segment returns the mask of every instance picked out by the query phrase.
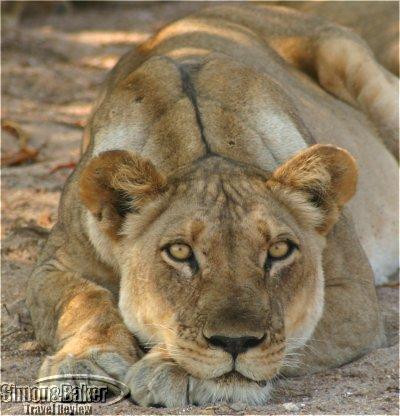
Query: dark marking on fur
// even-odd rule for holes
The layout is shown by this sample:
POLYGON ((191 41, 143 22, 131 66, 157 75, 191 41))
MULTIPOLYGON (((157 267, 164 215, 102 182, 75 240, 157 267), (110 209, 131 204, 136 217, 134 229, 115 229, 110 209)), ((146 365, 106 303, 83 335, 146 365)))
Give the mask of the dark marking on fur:
POLYGON ((198 106, 196 95, 196 91, 194 86, 190 77, 189 69, 189 65, 180 65, 179 68, 180 73, 182 82, 182 88, 184 92, 190 100, 193 106, 195 113, 197 123, 199 127, 201 139, 204 145, 207 155, 214 154, 205 136, 204 127, 201 116, 198 106))
POLYGON ((125 217, 127 213, 139 213, 139 211, 134 205, 132 196, 126 194, 126 192, 125 192, 117 190, 115 191, 117 195, 117 196, 115 204, 115 208, 117 212, 121 217, 125 217))

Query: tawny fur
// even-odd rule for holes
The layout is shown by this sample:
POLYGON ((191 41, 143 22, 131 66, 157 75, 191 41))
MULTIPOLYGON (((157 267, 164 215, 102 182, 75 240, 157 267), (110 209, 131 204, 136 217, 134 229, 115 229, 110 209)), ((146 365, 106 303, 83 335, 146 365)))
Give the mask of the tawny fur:
POLYGON ((374 285, 373 269, 379 282, 396 270, 397 236, 396 160, 397 150, 396 79, 377 63, 365 43, 350 31, 318 17, 279 7, 229 5, 209 8, 167 26, 138 49, 127 53, 109 75, 85 131, 82 159, 65 186, 60 205, 60 216, 30 278, 27 299, 38 340, 54 351, 41 368, 40 376, 84 371, 116 377, 128 383, 134 400, 143 405, 159 404, 170 406, 226 400, 263 404, 269 399, 272 378, 278 373, 299 374, 339 366, 384 343, 384 337, 374 285), (260 340, 260 344, 237 356, 234 369, 231 355, 206 340, 214 334, 230 337, 252 336, 260 340), (173 261, 164 251, 168 244, 181 240, 192 247, 198 265, 173 261), (269 246, 285 237, 296 247, 286 259, 266 263, 269 246), (292 352, 302 358, 293 364, 292 352), (149 350, 144 357, 139 344, 149 350), (354 195, 358 177, 360 190, 354 195))

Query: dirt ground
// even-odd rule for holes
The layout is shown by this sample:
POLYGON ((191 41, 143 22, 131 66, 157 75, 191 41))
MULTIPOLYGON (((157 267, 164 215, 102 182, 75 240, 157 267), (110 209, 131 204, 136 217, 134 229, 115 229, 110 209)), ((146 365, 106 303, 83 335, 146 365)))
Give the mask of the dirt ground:
MULTIPOLYGON (((31 6, 21 14, 19 24, 9 20, 2 26, 2 157, 9 162, 20 156, 25 161, 17 166, 2 167, 2 361, 1 370, 2 382, 11 382, 21 385, 32 383, 45 354, 35 342, 29 319, 23 304, 27 279, 38 252, 57 217, 57 206, 63 185, 79 157, 79 147, 83 128, 99 85, 105 74, 116 62, 119 56, 133 44, 141 42, 165 23, 205 6, 201 3, 114 3, 110 5, 95 3, 89 4, 51 4, 39 10, 31 6), (27 140, 28 149, 21 153, 17 135, 27 140)), ((241 404, 210 406, 206 408, 163 409, 139 408, 126 400, 111 407, 96 408, 94 412, 101 414, 151 414, 166 413, 189 414, 286 414, 291 413, 316 414, 398 414, 398 352, 397 341, 398 319, 398 287, 385 287, 378 290, 387 329, 393 346, 376 350, 356 362, 323 374, 281 381, 270 404, 262 408, 250 408, 241 404)), ((22 405, 2 403, 2 414, 23 414, 22 405)))

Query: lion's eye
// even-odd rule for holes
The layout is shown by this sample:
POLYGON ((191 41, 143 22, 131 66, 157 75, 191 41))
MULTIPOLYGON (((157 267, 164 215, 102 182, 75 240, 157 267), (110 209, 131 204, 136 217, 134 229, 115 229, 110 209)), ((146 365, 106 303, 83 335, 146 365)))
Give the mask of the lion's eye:
POLYGON ((272 267, 273 263, 278 262, 287 258, 292 254, 294 250, 300 248, 297 244, 290 240, 282 240, 271 244, 268 251, 264 265, 264 269, 268 271, 272 267))
POLYGON ((291 247, 288 242, 284 241, 278 241, 280 242, 273 243, 270 247, 268 251, 268 256, 269 256, 274 259, 281 259, 285 257, 290 253, 291 247))
POLYGON ((192 256, 192 251, 191 247, 185 244, 181 243, 176 243, 167 247, 166 250, 171 258, 178 261, 184 261, 189 260, 192 256))

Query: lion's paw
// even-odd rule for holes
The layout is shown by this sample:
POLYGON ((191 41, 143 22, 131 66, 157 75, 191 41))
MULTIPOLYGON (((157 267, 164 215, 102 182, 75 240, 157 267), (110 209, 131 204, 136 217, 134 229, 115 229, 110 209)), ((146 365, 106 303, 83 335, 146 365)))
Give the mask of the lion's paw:
POLYGON ((126 375, 125 382, 130 389, 131 397, 136 403, 142 406, 161 407, 180 407, 189 404, 188 395, 188 389, 189 375, 183 369, 173 362, 164 360, 159 357, 152 357, 151 354, 146 356, 133 365, 131 367, 126 375))
MULTIPOLYGON (((111 351, 103 351, 97 348, 93 348, 83 355, 76 356, 73 354, 62 354, 58 353, 53 356, 48 356, 43 363, 39 372, 39 385, 42 387, 56 386, 61 395, 56 400, 64 401, 66 398, 62 396, 63 392, 69 391, 61 386, 67 385, 76 386, 83 383, 87 386, 107 387, 107 394, 119 394, 118 388, 112 383, 110 379, 122 380, 131 364, 118 353, 111 351)), ((48 390, 42 389, 44 396, 48 390)))

